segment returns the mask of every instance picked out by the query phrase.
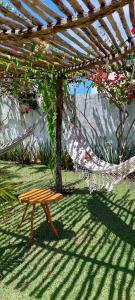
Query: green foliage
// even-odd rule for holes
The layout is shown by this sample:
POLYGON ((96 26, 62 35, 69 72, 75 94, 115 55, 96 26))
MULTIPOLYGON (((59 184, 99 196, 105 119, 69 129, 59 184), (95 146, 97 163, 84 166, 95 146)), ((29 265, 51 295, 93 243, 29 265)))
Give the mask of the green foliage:
POLYGON ((55 112, 56 94, 56 80, 57 80, 56 76, 53 75, 55 74, 47 74, 46 73, 45 78, 42 82, 40 80, 36 82, 37 86, 38 86, 37 91, 41 94, 42 94, 43 99, 42 106, 43 110, 49 110, 48 114, 47 115, 47 120, 48 130, 50 137, 51 141, 51 145, 53 148, 54 144, 54 140, 55 136, 54 130, 55 126, 55 112))
MULTIPOLYGON (((50 135, 51 142, 51 146, 53 149, 54 145, 55 134, 54 131, 55 126, 56 104, 56 88, 57 80, 58 76, 63 76, 64 68, 58 68, 57 62, 53 65, 52 65, 46 61, 46 54, 50 45, 43 41, 34 41, 31 47, 31 59, 25 66, 22 61, 17 58, 9 56, 9 61, 0 60, 0 64, 4 66, 5 74, 5 78, 11 68, 12 68, 12 76, 11 80, 12 81, 8 80, 8 86, 7 83, 5 89, 17 96, 24 92, 27 94, 32 91, 33 91, 33 87, 36 88, 36 93, 42 95, 43 99, 42 106, 43 110, 49 110, 47 116, 48 131, 50 135), (45 68, 40 69, 35 66, 35 62, 39 62, 43 61, 45 64, 45 68)), ((68 84, 67 80, 63 80, 63 85, 64 99, 66 99, 68 90, 68 84)), ((57 48, 56 50, 52 45, 50 51, 54 51, 57 52, 57 48)), ((75 58, 72 58, 73 62, 77 62, 75 58)), ((65 56, 64 50, 61 55, 65 56)))
POLYGON ((66 150, 62 152, 61 162, 62 166, 62 169, 67 170, 73 170, 74 169, 74 165, 72 160, 70 156, 66 150))
POLYGON ((124 160, 126 160, 134 156, 135 156, 135 145, 133 145, 133 144, 129 146, 127 143, 124 149, 124 160))
POLYGON ((125 104, 130 104, 133 98, 131 94, 132 94, 132 89, 134 89, 135 81, 134 65, 133 64, 130 72, 129 72, 126 67, 121 67, 120 71, 119 68, 115 66, 115 73, 114 70, 110 66, 108 70, 104 70, 104 68, 102 68, 98 67, 92 75, 93 86, 97 87, 98 92, 105 93, 111 103, 113 103, 118 107, 122 106, 123 102, 125 104))
MULTIPOLYGON (((119 149, 114 147, 110 141, 109 141, 105 138, 99 139, 101 140, 94 138, 96 139, 91 139, 90 145, 94 153, 101 159, 110 163, 114 164, 118 164, 119 162, 119 149)), ((129 146, 127 143, 126 146, 124 148, 123 157, 123 161, 124 161, 134 156, 135 154, 135 146, 133 145, 129 146)))
POLYGON ((1 160, 11 161, 14 162, 18 162, 22 164, 26 163, 27 164, 31 163, 32 159, 32 156, 33 152, 31 148, 30 150, 30 147, 26 145, 27 146, 22 145, 24 144, 22 143, 20 144, 0 157, 1 160))
POLYGON ((38 145, 38 149, 36 153, 37 160, 39 160, 39 161, 47 166, 48 166, 50 160, 52 159, 51 154, 50 144, 48 142, 46 143, 41 143, 38 145))
POLYGON ((22 92, 19 96, 18 94, 18 98, 19 104, 25 104, 29 105, 29 108, 35 110, 36 110, 40 107, 39 106, 36 99, 36 93, 34 92, 28 92, 30 93, 25 92, 23 94, 22 92))
POLYGON ((2 214, 4 220, 5 219, 6 219, 8 215, 10 209, 14 202, 17 198, 16 197, 13 193, 13 184, 10 183, 10 182, 3 180, 1 176, 0 177, 0 214, 2 214))
POLYGON ((98 138, 94 138, 96 139, 91 139, 91 141, 90 145, 94 153, 101 159, 110 163, 115 164, 119 163, 119 157, 118 150, 113 147, 112 143, 110 143, 104 138, 100 139, 100 142, 98 138))
MULTIPOLYGON (((53 66, 45 60, 45 54, 47 51, 49 45, 42 41, 40 45, 38 42, 34 41, 31 47, 31 60, 27 62, 27 65, 24 65, 22 61, 17 58, 11 57, 9 55, 9 59, 6 63, 3 59, 0 63, 4 65, 5 75, 6 76, 13 65, 12 71, 12 75, 11 82, 9 82, 9 86, 6 85, 6 90, 18 97, 21 95, 28 94, 34 90, 36 90, 36 94, 42 95, 42 108, 44 111, 48 110, 47 117, 47 124, 51 142, 51 151, 54 157, 54 150, 55 130, 56 108, 56 90, 57 80, 58 76, 62 76, 64 69, 59 69, 56 62, 53 66), (40 69, 35 66, 32 62, 38 62, 44 61, 46 67, 40 69)), ((63 87, 64 99, 67 100, 68 88, 68 84, 67 80, 63 80, 63 87)), ((37 109, 37 104, 29 102, 30 108, 37 109)), ((23 99, 19 101, 25 102, 23 99)), ((56 50, 55 48, 51 50, 56 50)))
MULTIPOLYGON (((19 145, 13 149, 9 151, 0 157, 1 160, 16 162, 22 164, 22 165, 25 164, 38 163, 36 162, 43 164, 49 168, 52 172, 52 174, 54 169, 55 163, 55 157, 54 150, 53 152, 49 142, 43 143, 39 143, 37 150, 36 148, 35 150, 33 146, 25 145, 23 145, 23 143, 19 145)), ((73 170, 73 164, 72 160, 66 150, 63 150, 61 159, 62 169, 67 170, 73 170)))

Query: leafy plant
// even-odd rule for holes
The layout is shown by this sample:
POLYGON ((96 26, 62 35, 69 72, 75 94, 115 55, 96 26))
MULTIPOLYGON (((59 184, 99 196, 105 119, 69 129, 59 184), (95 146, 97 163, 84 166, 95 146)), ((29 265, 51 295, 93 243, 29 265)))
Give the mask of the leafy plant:
POLYGON ((38 149, 36 153, 36 156, 37 158, 40 162, 46 164, 44 165, 48 165, 48 164, 51 159, 51 152, 50 145, 47 141, 47 143, 41 143, 38 145, 38 149))
POLYGON ((10 161, 22 163, 22 164, 27 163, 27 164, 31 163, 32 159, 32 154, 33 154, 29 146, 24 146, 22 142, 21 144, 9 151, 0 157, 1 160, 5 160, 10 161))
POLYGON ((21 92, 18 96, 18 100, 20 105, 25 104, 23 105, 28 105, 30 109, 37 110, 39 108, 36 98, 36 93, 34 92, 21 92))
POLYGON ((66 170, 73 170, 74 169, 74 165, 72 160, 70 156, 66 150, 62 152, 61 162, 62 166, 63 169, 66 170))
POLYGON ((114 149, 112 143, 107 141, 105 138, 100 139, 100 140, 95 138, 94 141, 92 138, 90 144, 90 145, 94 153, 101 159, 105 161, 114 164, 112 163, 116 164, 119 162, 119 155, 117 149, 114 149))
POLYGON ((131 144, 133 145, 128 146, 130 145, 126 145, 124 151, 124 160, 126 160, 134 156, 135 156, 135 145, 131 144))
POLYGON ((2 214, 3 219, 6 219, 7 216, 11 207, 15 201, 16 200, 17 200, 16 196, 13 193, 13 186, 10 182, 3 180, 0 176, 0 214, 2 214))
MULTIPOLYGON (((115 150, 111 142, 104 138, 100 139, 101 140, 94 138, 96 139, 91 139, 90 145, 94 153, 101 159, 110 163, 114 164, 118 164, 119 162, 119 152, 117 147, 115 150)), ((124 151, 123 155, 124 161, 127 160, 135 155, 135 146, 133 145, 126 145, 125 149, 124 147, 124 151)))

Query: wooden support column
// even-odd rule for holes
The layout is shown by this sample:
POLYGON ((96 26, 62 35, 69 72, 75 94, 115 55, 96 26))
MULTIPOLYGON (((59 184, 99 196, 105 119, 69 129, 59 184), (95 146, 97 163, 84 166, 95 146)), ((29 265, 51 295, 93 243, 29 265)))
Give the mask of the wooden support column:
POLYGON ((62 192, 62 181, 61 166, 61 162, 62 144, 62 120, 63 102, 63 78, 64 77, 60 76, 57 78, 56 89, 56 150, 56 161, 55 178, 55 183, 56 187, 55 187, 57 192, 62 192))

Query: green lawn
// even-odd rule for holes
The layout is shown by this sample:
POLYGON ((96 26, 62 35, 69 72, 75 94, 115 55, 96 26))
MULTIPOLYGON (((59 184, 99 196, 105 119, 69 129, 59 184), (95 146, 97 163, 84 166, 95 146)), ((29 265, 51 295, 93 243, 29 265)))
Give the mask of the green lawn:
MULTIPOLYGON (((7 223, 0 222, 0 300, 27 300, 31 299, 58 300, 71 300, 75 299, 82 300, 117 300, 135 300, 135 294, 135 191, 134 182, 129 186, 126 180, 111 192, 101 191, 90 195, 84 183, 76 183, 71 187, 75 189, 72 194, 68 195, 60 202, 51 204, 52 217, 59 232, 60 238, 56 239, 51 232, 47 225, 43 211, 38 207, 36 211, 35 222, 35 236, 32 248, 27 248, 27 239, 29 231, 29 224, 30 210, 21 229, 16 232, 16 226, 22 212, 22 205, 17 204, 11 212, 11 216, 7 223)), ((1 162, 0 165, 0 174, 14 182, 16 190, 20 192, 31 187, 40 187, 53 186, 54 183, 51 171, 40 165, 23 166, 1 162)), ((68 187, 70 183, 76 182, 79 177, 72 172, 63 172, 64 185, 68 187)))

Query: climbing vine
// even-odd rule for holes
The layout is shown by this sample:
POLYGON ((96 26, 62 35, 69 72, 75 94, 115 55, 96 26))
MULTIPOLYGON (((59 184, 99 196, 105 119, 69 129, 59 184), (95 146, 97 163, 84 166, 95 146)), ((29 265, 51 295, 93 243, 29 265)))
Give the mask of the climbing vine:
MULTIPOLYGON (((57 67, 58 72, 53 64, 53 66, 46 62, 46 67, 40 69, 37 67, 33 67, 33 61, 37 62, 43 59, 46 51, 48 52, 48 45, 45 43, 42 45, 37 46, 34 42, 31 49, 32 62, 28 61, 26 65, 17 58, 12 58, 7 62, 0 60, 0 64, 3 68, 3 74, 2 76, 6 79, 2 79, 0 86, 1 92, 4 94, 8 92, 16 97, 21 103, 24 102, 30 104, 31 99, 23 99, 23 95, 31 94, 36 92, 38 106, 44 111, 48 110, 47 119, 48 130, 50 137, 51 143, 51 147, 54 151, 55 130, 54 132, 55 127, 56 109, 56 91, 57 79, 61 72, 57 67)), ((64 100, 67 98, 68 83, 65 79, 63 83, 64 100)), ((17 51, 16 48, 12 50, 17 51)))
MULTIPOLYGON (((35 38, 31 47, 28 61, 22 61, 16 57, 7 56, 7 61, 0 60, 0 65, 3 69, 3 73, 2 76, 6 79, 1 81, 1 89, 3 92, 8 91, 17 97, 25 92, 34 91, 40 96, 39 106, 44 110, 49 109, 48 116, 47 114, 48 129, 51 140, 52 147, 54 146, 54 142, 55 136, 54 132, 55 124, 56 102, 56 91, 57 79, 59 75, 63 76, 64 69, 58 66, 57 62, 52 65, 45 60, 46 53, 51 53, 53 49, 45 42, 35 38), (41 67, 39 67, 39 60, 41 64, 41 67), (46 66, 42 65, 42 61, 46 66)), ((118 107, 122 107, 123 103, 129 103, 134 98, 135 84, 132 84, 132 88, 129 92, 129 86, 131 79, 131 73, 128 69, 123 69, 119 70, 119 64, 115 64, 112 69, 109 65, 107 71, 103 68, 97 68, 81 72, 76 72, 73 76, 71 72, 70 75, 66 75, 63 86, 64 98, 66 100, 68 96, 68 90, 71 83, 78 85, 81 83, 86 84, 86 79, 91 83, 89 84, 97 87, 98 92, 104 92, 108 95, 110 100, 118 107), (115 78, 111 79, 112 73, 114 73, 114 77, 115 78)), ((12 50, 13 54, 18 55, 18 49, 13 48, 12 50)), ((63 59, 67 59, 66 55, 63 51, 63 59)))

